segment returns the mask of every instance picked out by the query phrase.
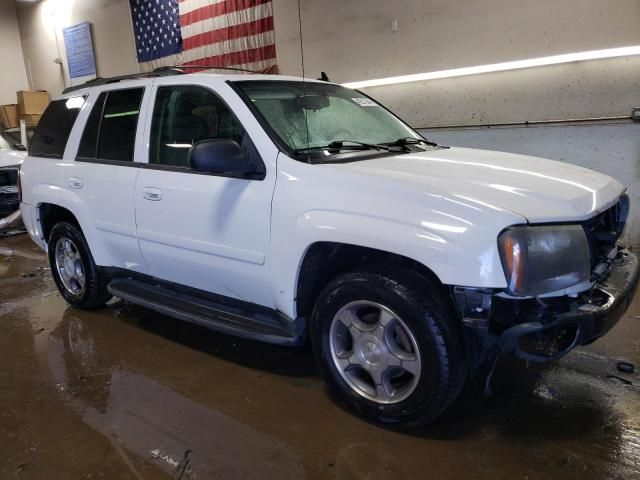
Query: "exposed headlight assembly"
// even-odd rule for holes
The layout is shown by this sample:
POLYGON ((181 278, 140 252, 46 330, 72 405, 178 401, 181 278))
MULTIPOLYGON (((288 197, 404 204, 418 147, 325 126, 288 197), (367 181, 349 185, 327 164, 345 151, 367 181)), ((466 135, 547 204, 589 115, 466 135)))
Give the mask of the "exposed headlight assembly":
POLYGON ((508 284, 508 290, 513 296, 536 296, 561 291, 588 281, 590 277, 590 251, 587 238, 581 225, 558 225, 556 226, 520 226, 509 228, 500 234, 498 241, 502 262, 508 284))

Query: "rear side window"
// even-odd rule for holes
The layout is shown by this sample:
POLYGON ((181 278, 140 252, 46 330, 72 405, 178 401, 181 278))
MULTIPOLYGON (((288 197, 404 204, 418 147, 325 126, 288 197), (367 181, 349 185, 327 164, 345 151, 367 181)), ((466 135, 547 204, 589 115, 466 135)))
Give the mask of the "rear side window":
POLYGON ((78 157, 91 158, 96 158, 97 149, 97 144, 101 118, 102 118, 104 102, 107 95, 104 91, 99 97, 93 108, 85 126, 78 152, 78 157))
POLYGON ((29 155, 53 158, 62 158, 71 131, 80 110, 84 103, 86 96, 78 96, 51 102, 45 111, 37 126, 29 148, 29 155))
POLYGON ((136 131, 137 127, 141 102, 144 91, 143 87, 134 89, 116 90, 102 93, 93 108, 85 127, 78 152, 78 157, 91 159, 129 162, 133 161, 136 131))

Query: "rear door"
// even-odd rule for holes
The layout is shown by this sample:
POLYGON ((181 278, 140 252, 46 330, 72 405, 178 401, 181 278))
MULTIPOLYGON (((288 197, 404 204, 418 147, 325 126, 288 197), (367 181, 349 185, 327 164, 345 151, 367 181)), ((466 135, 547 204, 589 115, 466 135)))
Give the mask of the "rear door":
MULTIPOLYGON (((226 102, 240 101, 227 85, 222 86, 228 95, 224 98, 207 85, 166 85, 154 86, 154 101, 148 120, 147 136, 149 148, 148 164, 139 171, 135 199, 138 237, 143 255, 149 267, 149 273, 160 278, 214 293, 267 306, 274 306, 267 267, 270 236, 271 200, 275 183, 275 168, 267 168, 251 136, 226 102), (239 143, 262 174, 251 179, 198 173, 188 167, 188 151, 194 143, 206 139, 232 139, 239 143)), ((276 153, 272 151, 268 160, 275 162, 276 153)))
POLYGON ((136 236, 134 200, 135 184, 140 165, 134 162, 136 151, 141 148, 142 136, 139 132, 138 120, 146 99, 144 85, 133 88, 116 88, 91 95, 91 109, 81 136, 75 160, 67 165, 64 172, 64 187, 74 192, 81 200, 82 207, 87 211, 86 220, 92 225, 85 234, 88 238, 95 261, 100 265, 118 267, 142 272, 146 271, 136 236))

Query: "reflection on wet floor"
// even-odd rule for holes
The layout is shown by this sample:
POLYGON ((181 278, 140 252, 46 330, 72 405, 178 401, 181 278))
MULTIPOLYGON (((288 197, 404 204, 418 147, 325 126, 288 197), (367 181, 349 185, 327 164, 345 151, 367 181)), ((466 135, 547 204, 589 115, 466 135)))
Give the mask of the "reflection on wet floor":
POLYGON ((0 406, 0 478, 176 478, 183 471, 182 479, 289 478, 335 479, 516 478, 640 478, 640 375, 615 372, 615 359, 623 358, 640 365, 638 322, 640 303, 638 299, 611 335, 544 371, 515 362, 504 362, 497 371, 493 399, 484 400, 477 389, 470 387, 441 419, 420 434, 410 436, 381 429, 357 419, 329 398, 307 350, 287 349, 236 339, 115 301, 105 310, 82 312, 69 308, 54 290, 44 258, 25 236, 0 240, 0 406), (614 373, 632 385, 605 376, 614 373))

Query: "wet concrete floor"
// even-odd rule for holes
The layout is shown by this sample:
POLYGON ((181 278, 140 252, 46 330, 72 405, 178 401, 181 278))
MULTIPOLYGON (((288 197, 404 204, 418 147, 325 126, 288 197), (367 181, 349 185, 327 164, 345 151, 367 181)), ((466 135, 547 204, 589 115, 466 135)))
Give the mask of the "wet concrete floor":
POLYGON ((640 366, 640 294, 621 323, 606 337, 587 348, 576 351, 541 375, 539 369, 513 361, 500 364, 494 384, 495 397, 485 401, 476 389, 469 389, 437 423, 416 435, 394 433, 359 420, 332 401, 316 371, 310 352, 254 343, 219 334, 115 301, 103 311, 81 312, 68 307, 53 286, 44 256, 24 234, 0 240, 0 478, 67 479, 99 478, 114 479, 478 479, 640 479, 640 374, 625 375, 616 371, 616 361, 623 358, 640 366))

